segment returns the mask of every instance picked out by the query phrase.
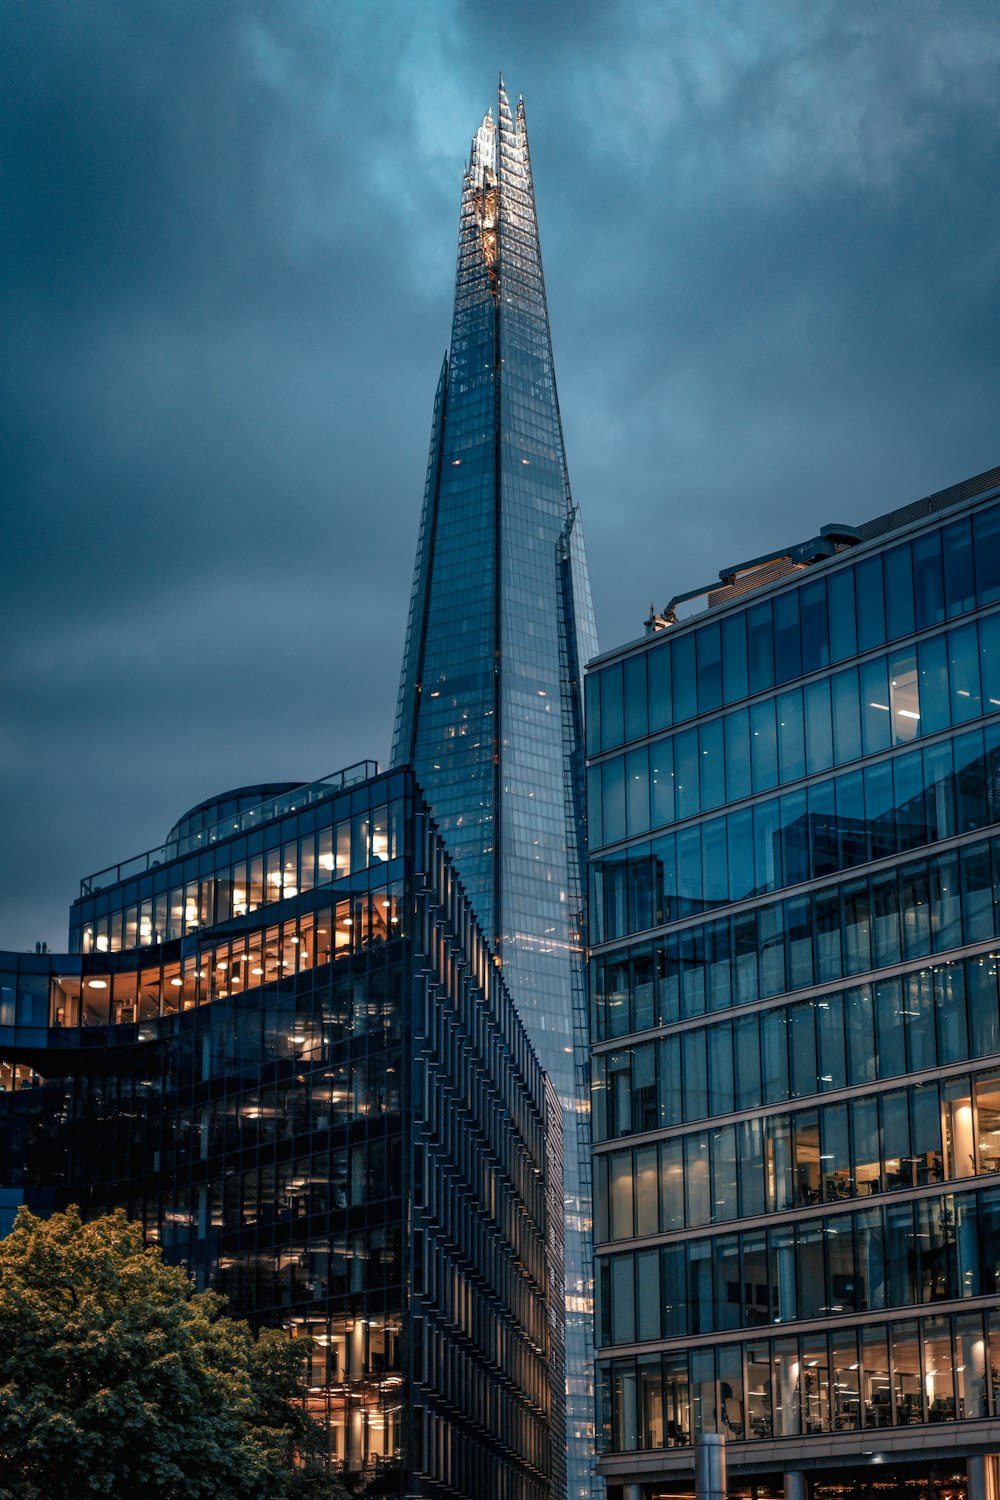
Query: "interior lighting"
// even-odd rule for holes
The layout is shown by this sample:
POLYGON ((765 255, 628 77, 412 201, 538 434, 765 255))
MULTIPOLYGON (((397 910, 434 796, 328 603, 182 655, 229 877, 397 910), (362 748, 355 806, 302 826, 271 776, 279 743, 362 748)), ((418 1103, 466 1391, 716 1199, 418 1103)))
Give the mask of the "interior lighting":
POLYGON ((911 710, 899 709, 898 713, 900 717, 904 717, 913 720, 919 720, 920 714, 911 710))
POLYGON ((88 987, 91 988, 100 990, 108 988, 107 982, 102 979, 93 979, 88 982, 88 987))
POLYGON ((256 967, 251 970, 251 973, 256 976, 260 976, 263 975, 264 971, 261 967, 256 967))
POLYGON ((220 970, 225 970, 227 967, 227 963, 224 959, 216 964, 216 968, 220 970))
POLYGON ((871 701, 869 707, 889 712, 889 706, 877 702, 871 701))
POLYGON ((181 987, 183 983, 182 979, 176 977, 171 979, 170 984, 174 987, 181 987))

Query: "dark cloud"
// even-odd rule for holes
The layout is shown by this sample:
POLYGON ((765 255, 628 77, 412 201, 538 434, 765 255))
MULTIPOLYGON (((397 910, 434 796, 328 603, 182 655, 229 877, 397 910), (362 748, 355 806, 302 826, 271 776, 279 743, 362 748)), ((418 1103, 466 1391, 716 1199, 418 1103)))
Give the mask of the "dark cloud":
POLYGON ((157 842, 181 810, 219 788, 264 778, 309 777, 388 750, 434 386, 448 336, 461 164, 500 69, 527 101, 560 390, 575 495, 583 506, 602 643, 638 635, 645 609, 769 543, 801 538, 829 519, 858 521, 996 463, 999 149, 995 121, 1000 34, 993 4, 918 0, 901 16, 863 3, 584 4, 348 3, 157 0, 138 5, 10 0, 0 10, 6 81, 0 129, 0 307, 4 328, 0 417, 3 872, 0 943, 61 942, 77 876, 157 842))

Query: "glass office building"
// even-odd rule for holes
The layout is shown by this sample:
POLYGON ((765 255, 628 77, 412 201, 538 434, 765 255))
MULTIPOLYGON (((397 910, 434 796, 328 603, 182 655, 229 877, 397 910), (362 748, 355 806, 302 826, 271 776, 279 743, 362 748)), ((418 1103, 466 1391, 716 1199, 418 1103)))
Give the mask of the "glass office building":
POLYGON ((544 1067, 563 1101, 565 1133, 568 1418, 571 1495, 587 1495, 592 1473, 590 1158, 586 1007, 583 956, 583 771, 581 666, 597 649, 580 521, 571 497, 555 380, 523 102, 513 114, 501 81, 496 116, 488 112, 473 140, 463 186, 452 342, 439 382, 398 706, 394 758, 412 764, 484 932, 503 965, 506 982, 544 1067))
POLYGON ((996 470, 859 527, 828 526, 814 539, 720 572, 718 582, 678 598, 647 623, 647 636, 597 660, 587 677, 599 1470, 631 1499, 691 1491, 698 1434, 725 1436, 732 1494, 842 1495, 893 1487, 899 1495, 986 1495, 1000 1435, 1000 474, 996 470))
POLYGON ((313 1338, 308 1405, 329 1428, 332 1457, 356 1494, 455 1497, 481 1493, 521 1500, 561 1500, 565 1482, 561 1256, 561 1112, 410 773, 364 764, 307 786, 254 786, 199 805, 172 829, 165 846, 84 881, 71 913, 71 954, 0 954, 0 1232, 6 1232, 21 1201, 40 1214, 74 1201, 90 1216, 122 1205, 168 1257, 226 1295, 239 1316, 313 1338))

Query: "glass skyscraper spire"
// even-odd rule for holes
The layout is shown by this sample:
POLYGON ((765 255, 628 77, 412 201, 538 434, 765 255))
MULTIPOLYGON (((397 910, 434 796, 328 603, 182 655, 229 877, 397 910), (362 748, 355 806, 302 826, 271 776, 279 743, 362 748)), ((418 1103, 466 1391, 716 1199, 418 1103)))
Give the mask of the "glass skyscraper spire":
POLYGON ((474 138, 463 186, 452 338, 438 387, 394 742, 394 761, 412 763, 478 919, 503 963, 507 982, 538 1054, 562 1099, 565 1121, 566 1269, 569 1471, 570 1494, 590 1489, 592 1333, 591 1316, 589 1128, 583 950, 583 816, 580 676, 597 645, 580 522, 570 491, 554 372, 523 102, 513 115, 501 79, 496 117, 488 111, 474 138))

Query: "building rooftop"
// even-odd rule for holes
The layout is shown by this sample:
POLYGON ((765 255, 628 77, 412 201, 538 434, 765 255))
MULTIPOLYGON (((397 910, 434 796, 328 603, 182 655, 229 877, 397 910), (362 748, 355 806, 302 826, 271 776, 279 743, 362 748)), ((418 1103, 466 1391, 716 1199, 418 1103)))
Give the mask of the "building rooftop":
POLYGON ((819 535, 807 541, 778 547, 758 557, 720 569, 718 579, 675 596, 659 611, 652 607, 645 625, 646 635, 654 635, 682 622, 676 611, 686 604, 695 605, 683 618, 721 606, 776 581, 789 573, 826 561, 840 553, 904 529, 929 516, 969 500, 1000 490, 1000 466, 856 526, 832 523, 821 528, 819 535))

